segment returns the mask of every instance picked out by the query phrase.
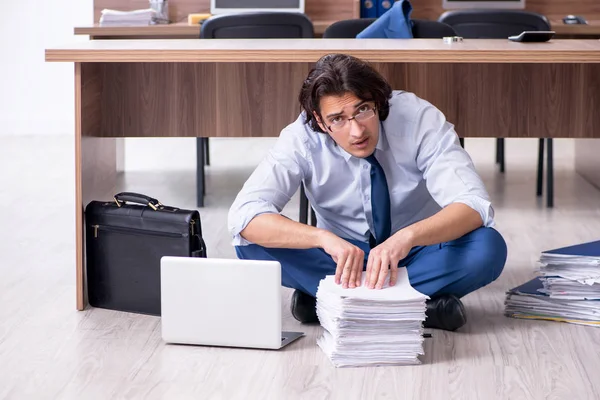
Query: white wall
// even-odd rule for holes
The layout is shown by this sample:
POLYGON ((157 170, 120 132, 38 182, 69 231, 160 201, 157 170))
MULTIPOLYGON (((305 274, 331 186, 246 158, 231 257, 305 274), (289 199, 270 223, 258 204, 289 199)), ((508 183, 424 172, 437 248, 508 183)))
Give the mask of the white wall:
POLYGON ((73 65, 69 63, 45 63, 44 58, 45 48, 87 38, 73 36, 74 26, 91 24, 93 17, 92 0, 58 0, 54 1, 21 0, 17 1, 2 1, 0 32, 0 53, 2 57, 0 64, 1 89, 0 94, 0 135, 29 134, 72 134, 74 130, 74 91, 73 65))
POLYGON ((119 166, 118 170, 133 171, 162 170, 170 171, 185 170, 195 169, 196 163, 196 138, 137 138, 135 139, 125 139, 124 152, 124 163, 119 166))
MULTIPOLYGON (((44 53, 46 48, 65 45, 77 41, 88 41, 88 36, 74 36, 74 27, 93 24, 93 0, 58 0, 48 1, 30 0, 6 1, 2 0, 0 30, 0 53, 2 57, 0 64, 0 135, 74 135, 74 67, 72 63, 46 63, 44 53)), ((133 170, 160 169, 184 169, 195 168, 195 140, 189 139, 128 139, 119 148, 124 154, 125 162, 119 165, 120 169, 133 170)))

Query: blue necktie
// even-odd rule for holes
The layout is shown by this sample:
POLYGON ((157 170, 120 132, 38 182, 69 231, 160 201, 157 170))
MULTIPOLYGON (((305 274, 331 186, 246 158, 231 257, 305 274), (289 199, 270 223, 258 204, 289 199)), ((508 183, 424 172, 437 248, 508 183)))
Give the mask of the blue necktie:
POLYGON ((375 234, 375 238, 371 237, 370 240, 371 247, 378 245, 386 240, 391 235, 391 222, 390 199, 389 191, 384 172, 381 166, 373 154, 365 158, 371 165, 371 169, 370 173, 371 179, 371 197, 372 211, 375 234))

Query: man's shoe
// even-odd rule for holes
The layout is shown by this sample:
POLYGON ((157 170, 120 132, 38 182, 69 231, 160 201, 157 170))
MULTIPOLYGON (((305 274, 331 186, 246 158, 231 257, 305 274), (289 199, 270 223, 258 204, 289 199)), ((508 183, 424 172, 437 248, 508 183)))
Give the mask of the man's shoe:
POLYGON ((314 323, 319 322, 316 311, 316 299, 313 297, 299 290, 295 290, 292 296, 291 301, 291 312, 294 318, 302 323, 314 323))
POLYGON ((424 328, 429 328, 440 329, 450 331, 454 331, 463 326, 466 322, 466 314, 464 306, 458 297, 451 295, 441 295, 427 301, 426 319, 424 323, 424 328))

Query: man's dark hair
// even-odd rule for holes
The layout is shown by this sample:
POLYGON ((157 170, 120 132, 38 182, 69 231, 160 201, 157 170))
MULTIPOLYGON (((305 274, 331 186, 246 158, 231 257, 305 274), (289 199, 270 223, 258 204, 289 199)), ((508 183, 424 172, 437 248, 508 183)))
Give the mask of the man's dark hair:
POLYGON ((308 75, 302 86, 299 97, 299 102, 306 115, 305 123, 309 125, 315 131, 324 133, 318 124, 313 112, 322 117, 320 107, 320 99, 325 96, 339 96, 348 92, 352 93, 363 101, 373 101, 377 108, 380 120, 384 121, 389 113, 389 100, 391 96, 392 90, 388 82, 368 63, 355 57, 343 54, 329 54, 322 57, 308 75))

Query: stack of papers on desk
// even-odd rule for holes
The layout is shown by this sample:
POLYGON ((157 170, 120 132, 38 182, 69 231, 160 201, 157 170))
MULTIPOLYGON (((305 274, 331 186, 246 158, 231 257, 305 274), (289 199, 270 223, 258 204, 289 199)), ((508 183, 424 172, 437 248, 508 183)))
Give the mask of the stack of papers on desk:
POLYGON ((600 241, 596 241, 543 252, 538 263, 540 276, 508 292, 505 304, 506 308, 506 315, 519 318, 542 319, 594 326, 600 326, 600 241))
POLYGON ((104 9, 101 13, 100 21, 99 22, 100 26, 145 26, 151 24, 156 12, 152 9, 145 9, 130 11, 123 11, 104 9))
POLYGON ((423 354, 423 331, 422 324, 425 319, 426 301, 428 297, 417 291, 410 286, 406 268, 399 268, 397 284, 389 288, 387 281, 383 289, 368 289, 364 282, 366 274, 363 273, 363 283, 359 288, 345 289, 335 283, 334 276, 328 276, 321 281, 317 293, 317 312, 320 322, 324 329, 323 335, 317 339, 317 343, 336 367, 421 364, 418 356, 423 354))

